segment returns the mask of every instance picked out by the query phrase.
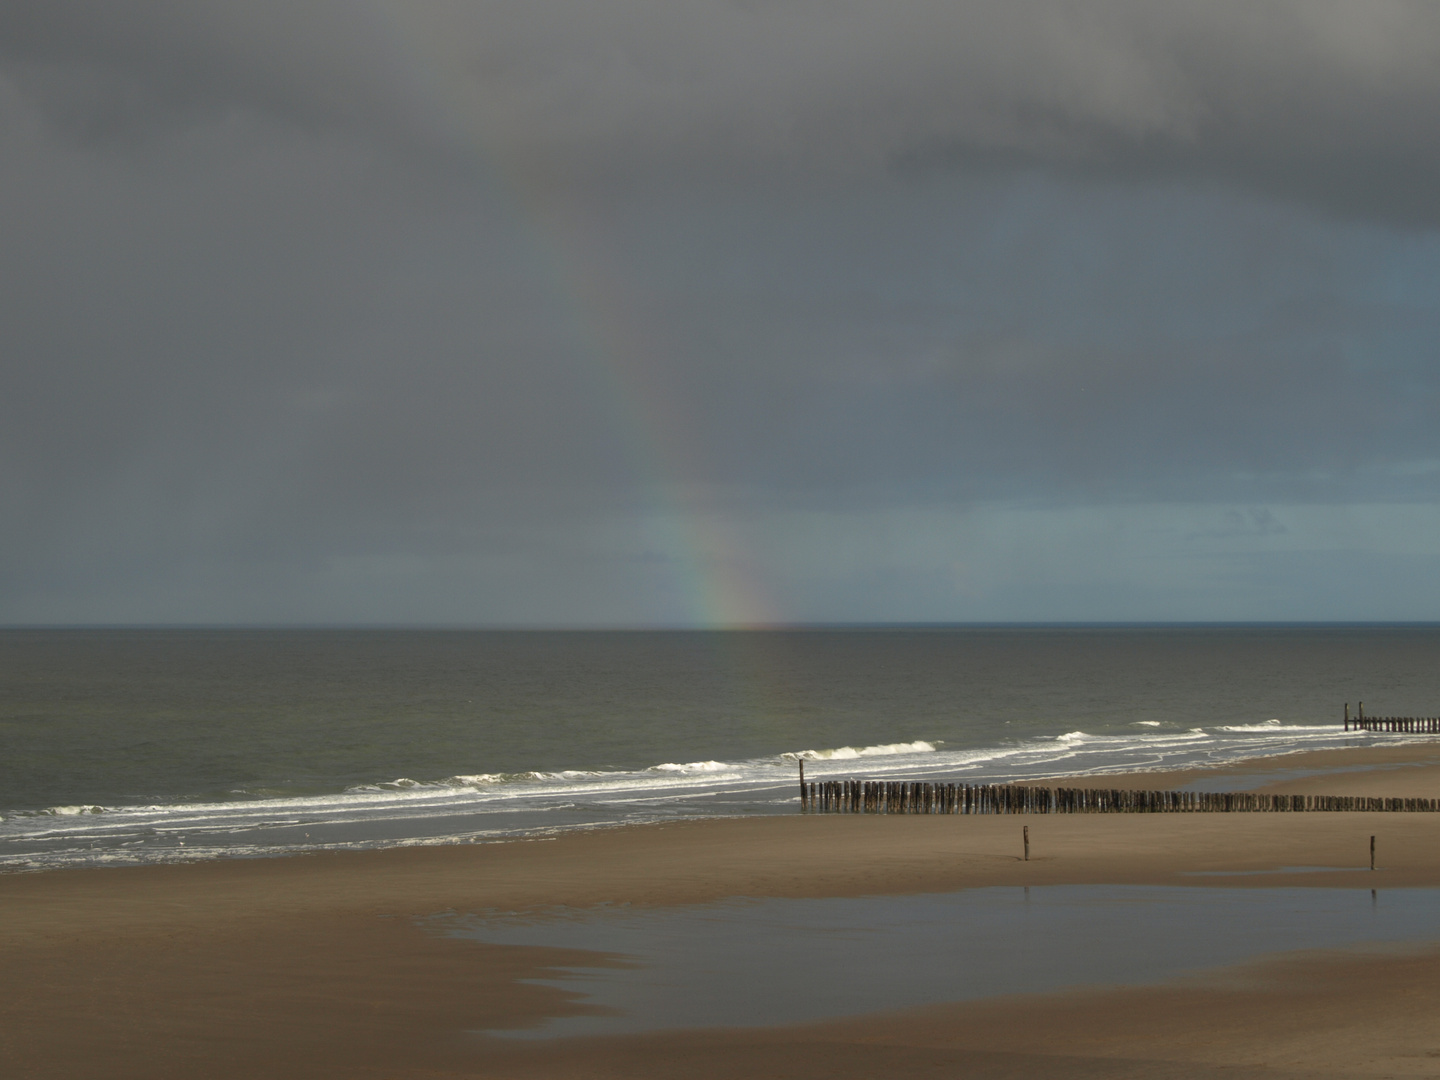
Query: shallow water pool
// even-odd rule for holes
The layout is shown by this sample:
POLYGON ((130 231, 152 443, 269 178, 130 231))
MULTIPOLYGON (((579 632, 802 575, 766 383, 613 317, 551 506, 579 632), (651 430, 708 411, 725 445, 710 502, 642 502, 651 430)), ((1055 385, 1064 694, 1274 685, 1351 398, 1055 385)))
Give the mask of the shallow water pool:
POLYGON ((672 908, 609 907, 447 918, 440 923, 450 933, 490 943, 582 949, 624 958, 616 965, 564 969, 542 983, 580 994, 582 1002, 604 1014, 555 1017, 539 1027, 502 1034, 527 1038, 619 1033, 671 1028, 780 1025, 996 995, 1041 992, 1076 986, 1150 983, 1275 952, 1440 940, 1440 889, 1251 888, 1114 886, 991 887, 940 894, 813 899, 740 899, 672 908))

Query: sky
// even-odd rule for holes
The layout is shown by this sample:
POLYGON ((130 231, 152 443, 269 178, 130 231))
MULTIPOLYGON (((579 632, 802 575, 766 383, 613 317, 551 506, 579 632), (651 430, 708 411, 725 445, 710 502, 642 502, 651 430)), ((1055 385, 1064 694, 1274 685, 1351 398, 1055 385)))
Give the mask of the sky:
POLYGON ((1440 5, 1398 0, 526 0, 5 0, 0 28, 0 624, 388 624, 507 626, 716 626, 803 622, 1437 620, 1440 605, 1440 5))

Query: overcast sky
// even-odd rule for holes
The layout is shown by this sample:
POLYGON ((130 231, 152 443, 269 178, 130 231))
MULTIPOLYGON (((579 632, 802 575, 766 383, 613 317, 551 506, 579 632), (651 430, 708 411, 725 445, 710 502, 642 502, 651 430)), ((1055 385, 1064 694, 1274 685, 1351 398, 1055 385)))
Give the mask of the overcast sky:
POLYGON ((1426 0, 884 0, 246 0, 5 0, 0 14, 0 623, 405 623, 503 625, 711 625, 730 621, 1440 619, 1440 6, 1426 0))

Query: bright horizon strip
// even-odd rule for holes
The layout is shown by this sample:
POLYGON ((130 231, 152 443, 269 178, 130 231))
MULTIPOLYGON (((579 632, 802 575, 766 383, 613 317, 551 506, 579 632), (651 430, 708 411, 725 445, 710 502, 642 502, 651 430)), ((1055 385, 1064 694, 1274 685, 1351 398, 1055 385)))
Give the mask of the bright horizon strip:
POLYGON ((465 102, 464 79, 433 32, 414 12, 383 0, 367 3, 373 24, 412 96, 425 109, 425 118, 447 141, 461 146, 515 212, 515 220, 550 282, 553 299, 569 324, 570 334, 609 403, 609 412, 647 502, 643 528, 670 560, 672 581, 684 599, 687 626, 722 628, 759 627, 780 622, 734 528, 688 477, 698 476, 681 401, 666 385, 655 362, 665 346, 659 327, 642 321, 642 305, 624 289, 625 269, 604 254, 594 226, 575 205, 554 196, 546 197, 520 162, 493 149, 465 102))

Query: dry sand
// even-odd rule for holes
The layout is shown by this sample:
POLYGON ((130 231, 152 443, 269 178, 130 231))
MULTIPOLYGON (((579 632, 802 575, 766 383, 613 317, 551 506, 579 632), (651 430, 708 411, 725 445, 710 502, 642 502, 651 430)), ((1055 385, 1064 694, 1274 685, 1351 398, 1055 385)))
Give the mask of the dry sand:
MULTIPOLYGON (((0 1075, 37 1078, 350 1077, 871 1077, 887 1072, 913 1076, 1231 1077, 1440 1075, 1440 1023, 1433 1018, 1440 954, 1427 948, 1383 955, 1343 953, 1289 956, 1162 987, 998 999, 790 1028, 666 1033, 521 1045, 467 1034, 563 1014, 578 1007, 560 991, 523 981, 579 958, 557 950, 500 947, 435 936, 418 919, 435 913, 620 902, 661 905, 738 896, 815 896, 932 891, 984 885, 1109 883, 1440 887, 1440 814, 1232 814, 990 817, 774 817, 614 829, 536 841, 0 876, 0 1075), (1368 861, 1369 836, 1378 836, 1380 869, 1285 875, 1254 873, 1288 866, 1357 867, 1368 861), (1020 860, 1020 827, 1030 824, 1032 861, 1020 860), (1247 876, 1194 878, 1187 871, 1251 871, 1247 876)), ((1290 756, 1227 770, 1235 789, 1440 797, 1440 746, 1426 745, 1290 756)), ((1104 779, 1104 786, 1170 787, 1190 778, 1175 773, 1104 779)))

